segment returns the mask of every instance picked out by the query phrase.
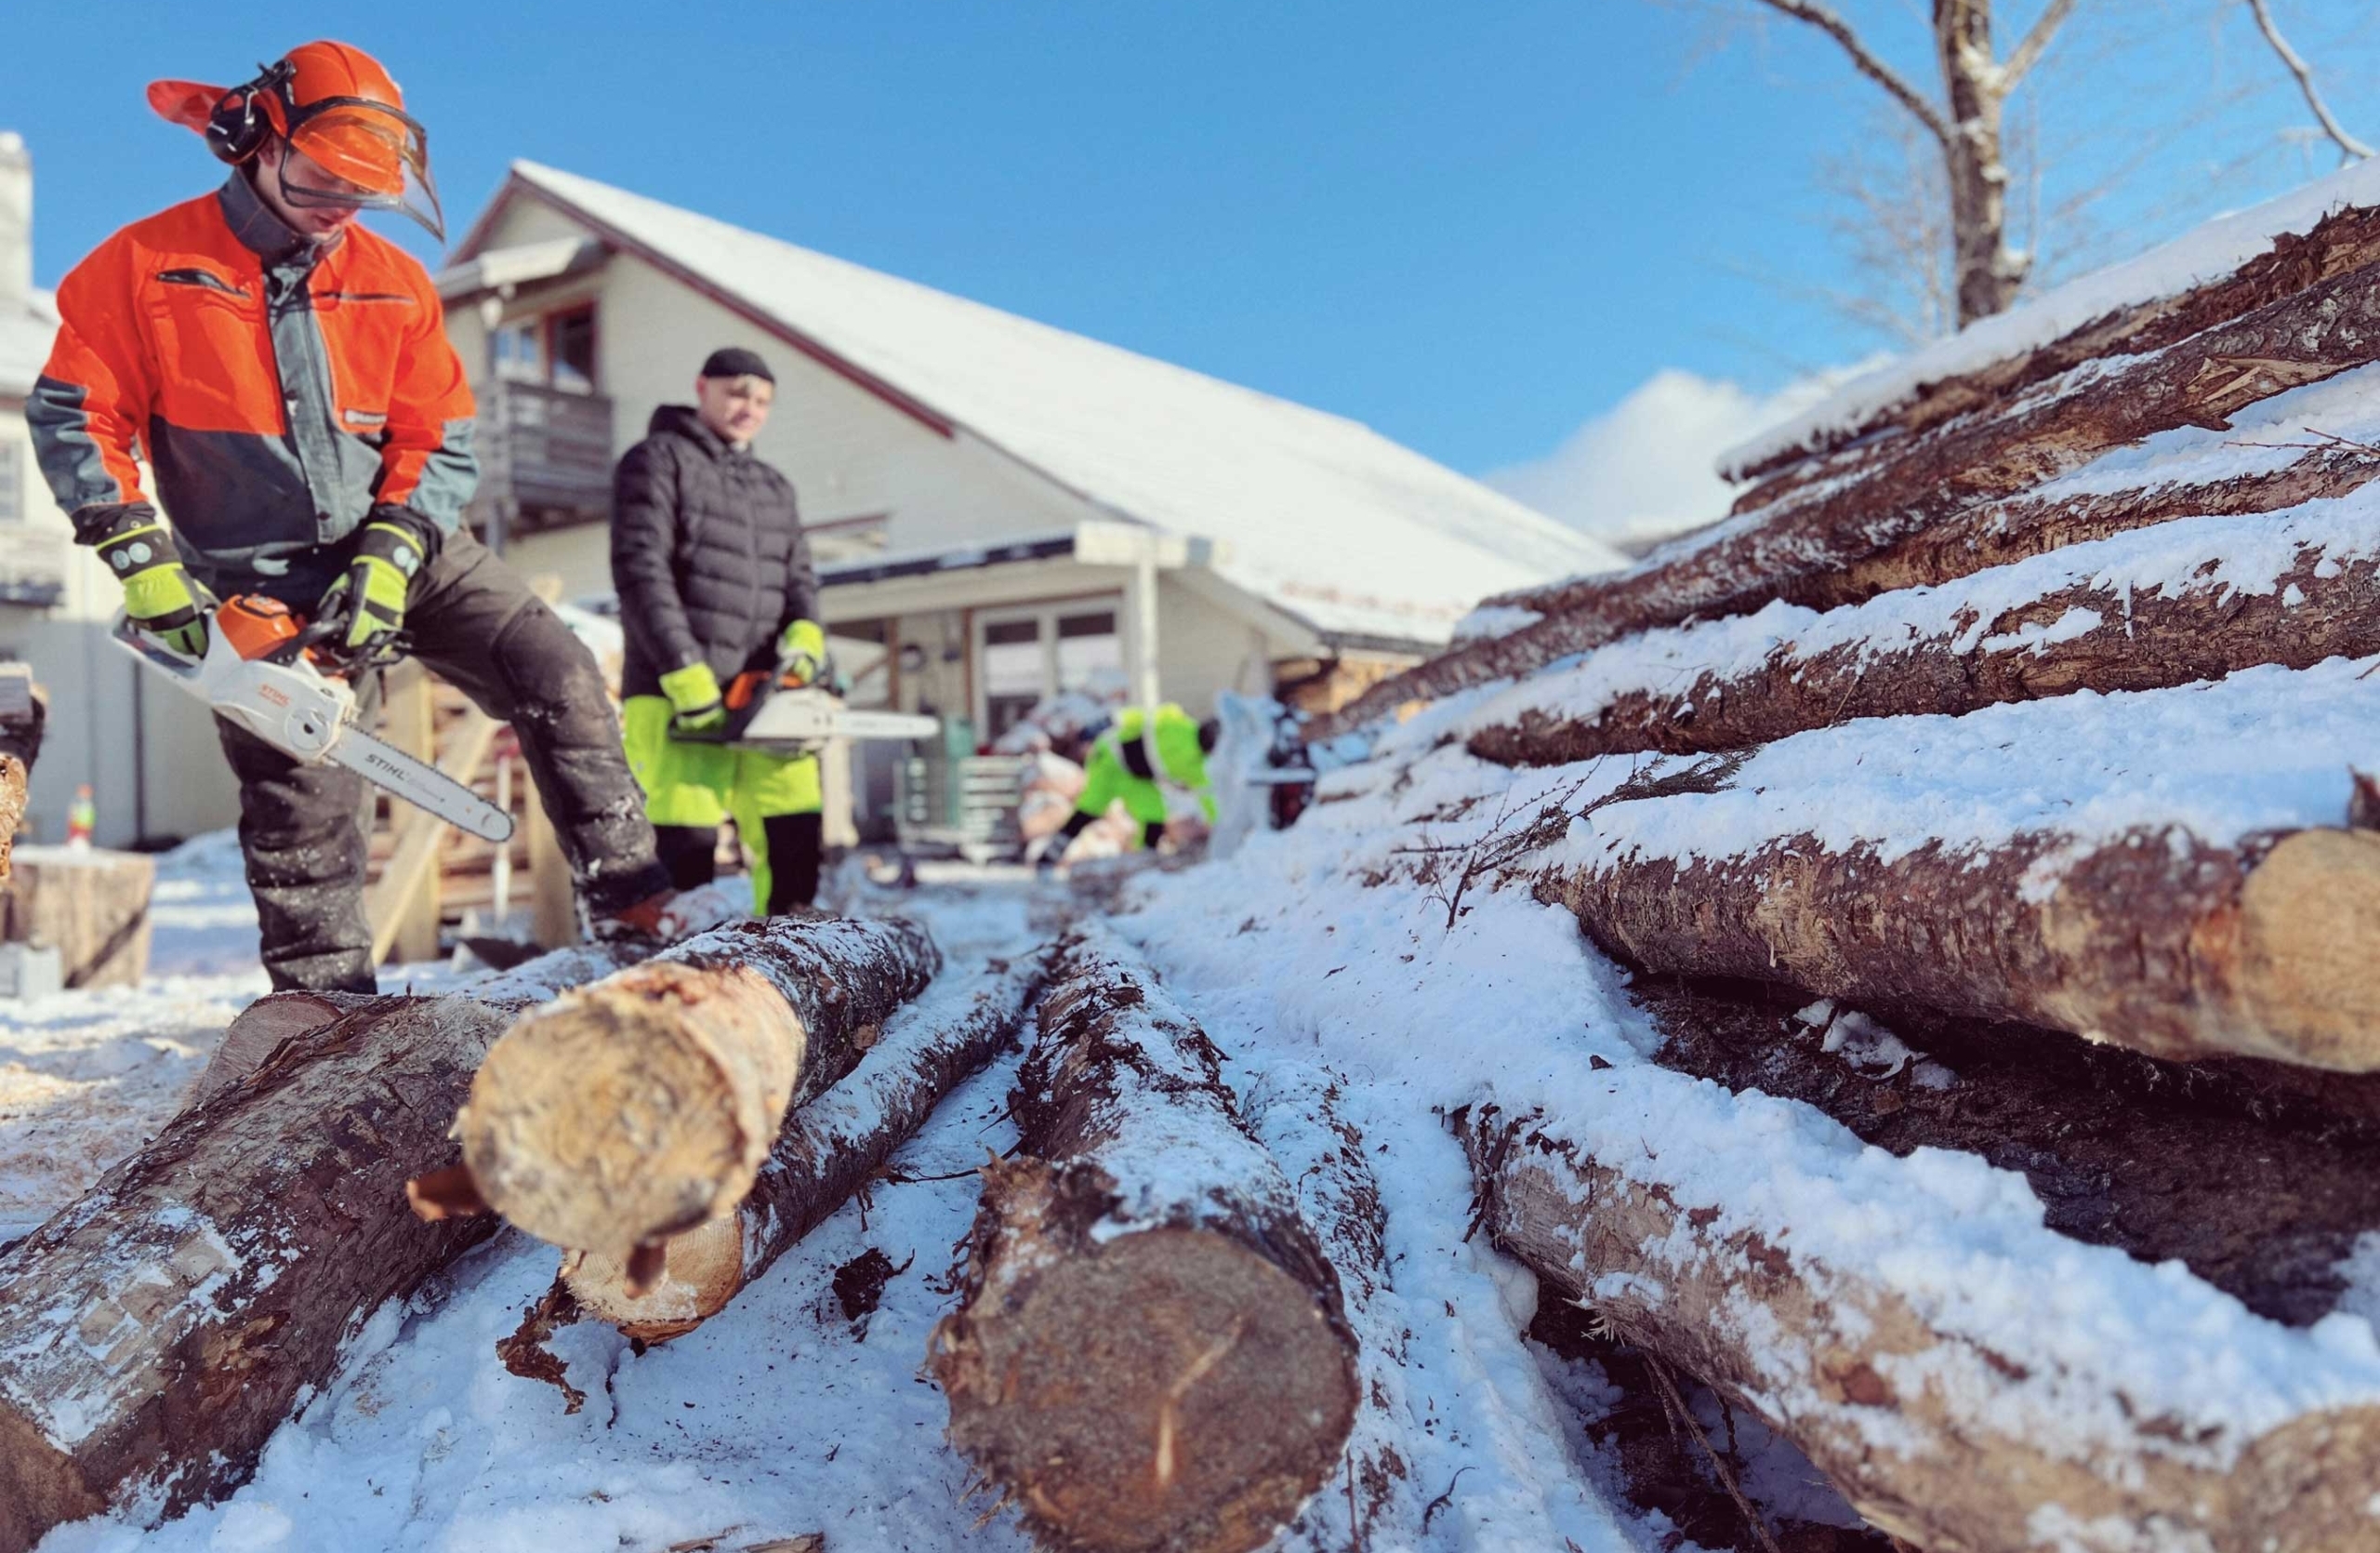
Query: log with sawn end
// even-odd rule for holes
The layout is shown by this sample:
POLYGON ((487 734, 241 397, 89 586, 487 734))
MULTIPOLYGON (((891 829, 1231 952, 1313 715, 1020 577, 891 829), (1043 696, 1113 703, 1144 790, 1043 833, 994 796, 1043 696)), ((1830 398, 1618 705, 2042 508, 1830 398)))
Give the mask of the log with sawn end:
POLYGON ((923 928, 905 921, 778 920, 719 929, 523 1015, 486 1055, 455 1125, 468 1181, 448 1175, 422 1185, 426 1196, 451 1194, 566 1250, 601 1253, 629 1264, 630 1283, 644 1289, 660 1271, 668 1237, 734 1211, 779 1137, 787 1111, 850 1072, 896 1009, 918 994, 940 968, 941 955, 923 928))
MULTIPOLYGON (((2264 1419, 2229 1410, 2218 1387, 2175 1411, 2127 1396, 2126 1385, 2175 1364, 2167 1333, 2152 1325, 2017 1356, 2003 1351, 2006 1314, 1905 1289, 1886 1263, 1816 1254, 1793 1236, 1763 1231, 1762 1206, 1710 1200, 1710 1182, 1641 1147, 1632 1125, 1626 1160, 1601 1159, 1537 1115, 1510 1116, 1485 1106, 1451 1119, 1472 1161, 1484 1225, 1499 1248, 1531 1268, 1547 1292, 1591 1307, 1621 1338, 1699 1377, 1800 1448, 1869 1521, 1914 1546, 1994 1553, 2133 1553, 2150 1546, 2226 1553, 2355 1553, 2371 1546, 2370 1484, 2380 1468, 2380 1405, 2312 1401, 2291 1413, 2262 1397, 2264 1419)), ((1596 1097, 1568 1095, 1565 1108, 1593 1105, 1596 1097)))
POLYGON ((2026 832, 1982 850, 1927 844, 1890 854, 1869 843, 1838 850, 1807 835, 1785 836, 1747 851, 1683 858, 1615 847, 1607 856, 1539 876, 1539 897, 1565 905, 1606 953, 1659 974, 1785 983, 1885 1014, 1908 1006, 2065 1030, 2174 1061, 2244 1055, 2349 1073, 2380 1070, 2380 833, 2314 827, 2215 844, 2177 826, 2152 826, 2092 839, 2053 830, 2026 832))
POLYGON ((655 1343, 681 1334, 708 1319, 871 1180, 950 1093, 1015 1041, 1017 1031, 1047 973, 1047 949, 964 978, 946 976, 917 1003, 896 1014, 853 1070, 803 1107, 795 1108, 749 1192, 734 1211, 669 1238, 659 1280, 642 1294, 629 1293, 625 1261, 598 1252, 565 1258, 562 1279, 582 1312, 611 1322, 634 1338, 655 1343))
POLYGON ((386 1300, 403 1297, 493 1229, 492 1223, 422 1226, 405 1210, 404 1180, 447 1153, 446 1128, 485 1052, 517 1011, 616 968, 651 947, 602 946, 559 951, 483 984, 444 997, 373 997, 307 1029, 285 1028, 261 1061, 168 1122, 161 1134, 0 1260, 0 1549, 24 1553, 52 1526, 112 1508, 175 1514, 245 1481, 268 1439, 309 1388, 324 1384, 361 1321, 386 1300))
POLYGON ((1504 595, 1488 602, 1538 612, 1546 617, 1512 633, 1461 646, 1373 686, 1348 707, 1309 727, 1310 741, 1366 725, 1408 701, 1435 698, 1690 617, 1749 612, 1806 577, 1851 564, 1984 502, 2006 497, 2078 468, 2101 452, 2182 426, 2219 427, 2250 404, 2380 359, 2380 266, 2342 274, 2136 361, 2078 369, 2071 378, 2024 398, 2002 415, 1972 418, 1939 428, 1853 480, 1804 492, 1669 545, 1634 567, 1504 595))
POLYGON ((1064 949, 1013 1096, 1024 1156, 989 1166, 956 1310, 936 1328, 930 1359, 951 1405, 950 1439, 1054 1546, 1173 1553, 1233 1553, 1264 1545, 1338 1466, 1356 1406, 1355 1345, 1344 1322, 1338 1282, 1278 1165, 1243 1122, 1215 1047, 1130 952, 1104 933, 1064 949))

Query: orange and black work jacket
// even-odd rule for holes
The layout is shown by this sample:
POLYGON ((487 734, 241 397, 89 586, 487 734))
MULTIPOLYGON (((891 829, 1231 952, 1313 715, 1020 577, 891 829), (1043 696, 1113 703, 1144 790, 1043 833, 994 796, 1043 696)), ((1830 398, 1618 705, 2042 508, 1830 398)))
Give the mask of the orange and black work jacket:
POLYGON ((386 240, 354 226, 320 247, 291 232, 236 171, 218 192, 172 207, 117 232, 67 274, 57 293, 63 325, 25 410, 45 477, 87 543, 121 504, 149 500, 135 458, 145 450, 163 508, 192 572, 220 594, 260 591, 307 608, 345 567, 353 536, 376 505, 401 506, 451 533, 476 484, 471 391, 445 334, 439 295, 419 263, 386 240))

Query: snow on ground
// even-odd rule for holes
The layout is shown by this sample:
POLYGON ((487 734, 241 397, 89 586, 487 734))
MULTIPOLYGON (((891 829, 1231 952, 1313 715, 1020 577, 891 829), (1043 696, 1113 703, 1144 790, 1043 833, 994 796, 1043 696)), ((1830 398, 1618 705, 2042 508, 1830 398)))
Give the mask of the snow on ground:
POLYGON ((160 859, 151 905, 153 938, 149 977, 138 987, 73 991, 20 1002, 0 1001, 0 1246, 20 1239, 146 1138, 178 1108, 182 1093, 203 1069, 232 1015, 267 989, 258 958, 256 913, 242 879, 236 842, 228 833, 201 839, 160 859))
MULTIPOLYGON (((1395 1451, 1408 1470, 1364 1528, 1367 1547, 1653 1553, 1672 1528, 1625 1504, 1616 1463, 1590 1435, 1609 1386, 1594 1366, 1562 1361, 1521 1336, 1540 1297, 1534 1278, 1469 1235, 1472 1178, 1443 1113, 1469 1102, 1540 1107, 1600 1158, 1750 1229, 1791 1232, 1813 1255, 1884 1280, 1934 1321, 2016 1358, 2036 1376, 2021 1403, 2082 1454, 2132 1427, 2105 1412, 2114 1389, 2191 1425, 2173 1449, 2221 1461, 2272 1423, 2309 1407, 2380 1397, 2369 1295, 2304 1331, 2265 1321, 2175 1265, 2152 1267, 2052 1234, 2025 1179, 1957 1153, 1883 1154, 1810 1108, 1690 1079, 1652 1063, 1655 1032, 1625 996, 1622 976, 1560 912, 1482 885, 1459 909, 1408 883, 1370 884, 1415 838, 1411 816, 1456 790, 1537 780, 1485 767, 1411 725, 1396 731, 1409 787, 1382 760, 1342 772, 1295 830, 1257 835, 1227 861, 1131 881, 1115 924, 1221 1046, 1248 1117, 1317 1213, 1331 1137, 1316 1123, 1316 1095, 1334 1084, 1386 1205, 1386 1280, 1354 1311, 1372 1397, 1355 1447, 1395 1451)), ((725 1548, 819 1529, 843 1550, 1026 1546, 1012 1522, 961 1498, 966 1470, 941 1442, 946 1410, 920 1366, 977 1190, 969 1169, 1014 1140, 1002 1113, 1014 1059, 1004 1059, 957 1094, 897 1161, 914 1177, 847 1206, 703 1329, 639 1355, 603 1327, 570 1327, 554 1340, 588 1403, 569 1416, 556 1389, 505 1373, 492 1351, 549 1284, 555 1254, 508 1234, 367 1328, 325 1391, 274 1436, 252 1483, 159 1530, 105 1519, 54 1532, 43 1553, 348 1548, 531 1553, 587 1546, 652 1553, 711 1535, 725 1548), (834 1294, 835 1270, 873 1248, 899 1267, 876 1310, 854 1320, 834 1294)), ((234 886, 206 842, 166 861, 158 977, 120 1001, 87 993, 33 1007, 2 1026, 17 1064, 41 1041, 82 1054, 93 1093, 112 1081, 139 1120, 84 1124, 94 1159, 136 1141, 259 977, 238 962, 234 886), (160 1069, 138 1086, 99 1076, 107 1064, 160 1069), (169 1015, 187 1057, 150 1043, 169 1015)), ((871 896, 923 916, 959 968, 1029 946, 1057 920, 1060 893, 1017 871, 945 869, 914 892, 871 896)), ((1850 1523, 1799 1456, 1756 1431, 1747 1440, 1752 1480, 1803 1519, 1850 1523)), ((1312 1501, 1282 1548, 1350 1546, 1349 1501, 1336 1484, 1312 1501)), ((0 1158, 20 1158, 35 1117, 0 1118, 0 1158)), ((20 1215, 58 1207, 71 1186, 19 1186, 20 1215)), ((2338 716, 2380 710, 2340 666, 2338 716)), ((2291 760, 2275 733, 2239 726, 2228 742, 2291 760)), ((2154 743, 2190 751, 2225 742, 2202 736, 2154 743)))

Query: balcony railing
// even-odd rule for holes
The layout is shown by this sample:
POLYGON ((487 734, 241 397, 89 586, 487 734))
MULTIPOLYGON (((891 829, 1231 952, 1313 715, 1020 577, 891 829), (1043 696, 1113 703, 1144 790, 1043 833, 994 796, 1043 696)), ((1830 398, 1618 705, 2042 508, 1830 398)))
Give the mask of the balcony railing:
POLYGON ((501 509, 508 531, 515 533, 607 520, 610 512, 613 462, 613 402, 604 396, 564 392, 539 384, 504 381, 483 396, 483 471, 472 515, 483 526, 501 509))

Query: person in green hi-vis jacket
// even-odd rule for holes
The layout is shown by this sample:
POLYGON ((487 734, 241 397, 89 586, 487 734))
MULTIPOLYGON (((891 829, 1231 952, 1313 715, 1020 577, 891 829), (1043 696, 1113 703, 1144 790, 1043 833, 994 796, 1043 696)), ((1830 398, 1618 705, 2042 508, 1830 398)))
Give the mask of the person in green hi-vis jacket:
POLYGON ((826 658, 816 578, 790 482, 749 451, 774 401, 774 375, 756 352, 729 347, 711 353, 696 380, 696 405, 661 405, 653 415, 647 438, 628 452, 615 470, 611 562, 626 641, 623 678, 626 750, 674 885, 686 890, 712 880, 719 826, 732 816, 752 861, 755 915, 775 915, 814 900, 823 847, 822 785, 815 756, 781 757, 714 742, 730 717, 722 689, 742 673, 760 670, 797 685, 822 680, 826 658))
POLYGON ((1085 783, 1075 812, 1039 857, 1042 869, 1053 869, 1075 839, 1119 799, 1141 827, 1139 844, 1153 849, 1162 837, 1167 820, 1166 789, 1170 788, 1196 795, 1210 827, 1215 822, 1217 808, 1205 762, 1220 737, 1217 721, 1196 722, 1178 704, 1168 702, 1152 709, 1126 708, 1093 742, 1085 763, 1085 783))

